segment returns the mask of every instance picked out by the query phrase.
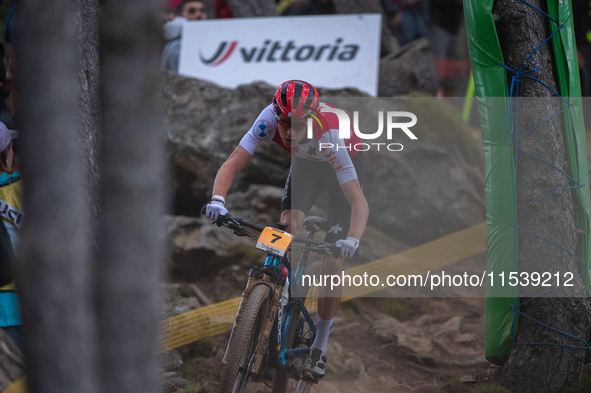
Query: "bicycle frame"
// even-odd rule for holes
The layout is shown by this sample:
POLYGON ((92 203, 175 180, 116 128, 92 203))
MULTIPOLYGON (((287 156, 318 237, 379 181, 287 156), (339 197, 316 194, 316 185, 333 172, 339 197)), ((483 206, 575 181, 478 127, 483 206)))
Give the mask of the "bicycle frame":
MULTIPOLYGON (((298 304, 302 313, 315 335, 317 331, 316 326, 304 303, 305 296, 291 299, 282 309, 281 326, 279 327, 278 313, 280 308, 280 301, 284 282, 275 282, 277 277, 281 277, 283 263, 280 257, 273 255, 267 255, 263 269, 254 267, 249 274, 249 278, 240 303, 232 331, 241 318, 242 306, 244 301, 249 295, 255 286, 264 285, 270 287, 272 295, 269 302, 265 319, 262 323, 253 365, 251 369, 251 375, 257 375, 268 350, 270 360, 275 368, 284 368, 290 358, 309 354, 310 348, 287 349, 287 336, 292 321, 295 305, 298 304), (270 267, 279 274, 270 275, 271 279, 265 278, 258 278, 263 271, 269 271, 270 267), (275 325, 278 336, 271 335, 275 325)), ((291 266, 286 266, 289 273, 289 286, 294 282, 299 283, 304 270, 303 262, 307 261, 308 252, 304 251, 294 278, 292 275, 291 266)), ((221 363, 225 366, 229 346, 221 363)))

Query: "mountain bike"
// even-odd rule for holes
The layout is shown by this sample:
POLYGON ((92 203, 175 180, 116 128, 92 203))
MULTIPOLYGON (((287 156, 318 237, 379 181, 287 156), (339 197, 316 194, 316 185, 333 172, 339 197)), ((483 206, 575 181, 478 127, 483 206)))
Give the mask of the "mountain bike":
POLYGON ((258 240, 255 247, 268 253, 263 267, 254 267, 250 270, 247 284, 242 297, 222 364, 224 367, 218 393, 246 393, 248 384, 255 377, 274 389, 272 393, 308 393, 317 380, 307 380, 302 378, 302 369, 316 334, 316 326, 312 317, 316 311, 317 287, 303 285, 302 276, 320 274, 320 262, 308 265, 309 252, 339 256, 340 250, 335 244, 313 240, 314 235, 321 230, 327 231, 327 221, 319 217, 307 217, 303 223, 308 237, 300 237, 285 232, 286 224, 278 223, 277 228, 267 227, 227 215, 218 219, 217 224, 232 229, 237 236, 248 236, 258 240), (296 271, 292 272, 291 265, 287 256, 288 247, 293 252, 301 251, 296 271), (267 375, 273 372, 272 385, 268 384, 267 375), (253 229, 261 233, 257 236, 245 228, 253 229), (286 297, 284 288, 287 284, 288 289, 286 297))

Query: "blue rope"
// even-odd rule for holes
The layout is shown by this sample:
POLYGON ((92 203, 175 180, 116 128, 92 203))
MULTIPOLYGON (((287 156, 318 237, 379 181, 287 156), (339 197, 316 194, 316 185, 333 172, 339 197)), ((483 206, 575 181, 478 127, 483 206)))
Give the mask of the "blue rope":
MULTIPOLYGON (((527 74, 534 74, 538 72, 537 68, 524 71, 522 69, 527 61, 556 34, 563 28, 564 24, 560 23, 543 11, 524 0, 520 1, 535 9, 557 24, 556 30, 528 55, 517 71, 499 61, 499 66, 504 67, 512 76, 509 88, 509 100, 505 118, 506 130, 515 137, 506 143, 514 148, 515 152, 514 203, 514 216, 512 224, 513 230, 513 271, 516 272, 517 257, 517 231, 521 230, 544 240, 564 250, 578 261, 586 268, 570 281, 575 281, 591 268, 565 247, 553 241, 519 226, 518 221, 528 208, 536 202, 554 193, 585 187, 555 165, 520 148, 518 143, 520 138, 556 117, 563 112, 572 108, 574 103, 569 102, 553 89, 541 80, 527 74), (517 211, 517 173, 519 152, 522 152, 552 167, 559 171, 576 185, 554 190, 530 202, 518 216, 517 211), (522 77, 529 79, 541 84, 568 105, 547 119, 531 128, 519 136, 519 85, 522 77), (515 93, 515 104, 513 104, 513 97, 515 93)), ((516 287, 513 285, 513 299, 511 309, 513 314, 512 335, 512 345, 554 345, 587 350, 591 349, 590 345, 584 340, 545 324, 520 311, 520 307, 533 300, 564 287, 565 283, 516 305, 516 287), (520 343, 515 341, 516 331, 516 314, 521 315, 547 328, 566 336, 583 342, 586 346, 579 346, 557 343, 520 343)))
POLYGON ((537 198, 529 203, 518 216, 517 219, 519 219, 531 205, 545 197, 546 197, 556 192, 567 190, 584 187, 584 185, 580 184, 579 185, 570 187, 568 187, 557 189, 540 197, 537 198))

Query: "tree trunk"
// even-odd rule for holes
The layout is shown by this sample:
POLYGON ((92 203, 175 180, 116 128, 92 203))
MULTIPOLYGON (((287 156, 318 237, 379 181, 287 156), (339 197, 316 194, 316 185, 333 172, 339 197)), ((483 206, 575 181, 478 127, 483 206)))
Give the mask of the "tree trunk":
MULTIPOLYGON (((502 383, 515 391, 558 392, 577 382, 587 351, 558 345, 529 345, 524 343, 553 343, 582 346, 582 342, 547 328, 521 315, 513 351, 503 369, 502 383)), ((505 64, 517 71, 528 55, 550 35, 547 17, 523 3, 510 0, 497 0, 493 10, 505 64)), ((574 336, 587 340, 590 332, 590 309, 586 290, 580 279, 573 282, 574 287, 554 292, 552 297, 537 298, 520 307, 520 311, 545 324, 574 336)), ((532 204, 518 220, 518 226, 558 243, 574 253, 577 243, 572 193, 568 190, 556 192, 532 204)), ((578 272, 579 262, 564 250, 519 228, 518 233, 518 268, 520 272, 559 273, 562 278, 565 272, 578 272)), ((572 186, 568 178, 554 168, 520 151, 517 161, 517 216, 525 209, 530 202, 557 189, 572 186)), ((542 126, 530 132, 518 140, 518 147, 568 172, 562 115, 560 115, 542 126)), ((519 102, 519 136, 561 110, 560 99, 521 98, 519 102)), ((550 43, 547 43, 527 61, 522 70, 537 68, 538 72, 525 74, 543 81, 558 92, 550 43)), ((519 97, 554 97, 553 93, 539 83, 521 76, 519 90, 519 97)), ((521 302, 542 292, 540 286, 534 291, 521 287, 521 302)), ((545 9, 545 2, 529 1, 538 8, 545 9)), ((513 73, 508 73, 510 81, 513 73)))
POLYGON ((159 66, 162 42, 159 15, 161 0, 131 0, 122 2, 118 0, 106 0, 101 9, 100 23, 101 41, 101 84, 103 111, 103 146, 101 182, 102 188, 102 248, 97 284, 102 376, 102 391, 111 393, 160 392, 159 369, 157 360, 160 310, 158 284, 162 281, 165 262, 163 220, 166 202, 164 189, 168 183, 165 156, 165 133, 161 124, 160 79, 159 66))
POLYGON ((251 17, 278 16, 276 8, 276 2, 273 0, 252 0, 248 1, 238 0, 227 0, 227 3, 230 7, 235 17, 251 17))
POLYGON ((72 22, 75 18, 75 3, 71 1, 50 2, 35 0, 19 2, 17 19, 18 57, 17 83, 19 87, 17 107, 17 124, 21 132, 22 162, 25 193, 26 221, 23 227, 23 241, 17 265, 17 275, 21 292, 24 345, 24 354, 27 362, 29 392, 95 392, 97 385, 95 370, 96 341, 90 268, 90 251, 88 235, 89 217, 84 189, 80 185, 85 183, 82 156, 79 145, 76 94, 74 86, 77 42, 76 31, 72 22))
POLYGON ((395 51, 399 46, 397 41, 389 30, 387 18, 380 3, 380 0, 332 0, 338 13, 341 14, 351 14, 374 13, 382 14, 381 43, 381 58, 395 51))
POLYGON ((93 0, 76 1, 76 26, 79 39, 78 48, 78 58, 75 83, 76 94, 78 98, 79 136, 84 158, 84 165, 87 181, 85 189, 87 193, 87 201, 91 214, 90 237, 95 256, 98 257, 100 241, 100 156, 100 136, 101 120, 99 71, 99 48, 98 25, 98 0, 93 0))

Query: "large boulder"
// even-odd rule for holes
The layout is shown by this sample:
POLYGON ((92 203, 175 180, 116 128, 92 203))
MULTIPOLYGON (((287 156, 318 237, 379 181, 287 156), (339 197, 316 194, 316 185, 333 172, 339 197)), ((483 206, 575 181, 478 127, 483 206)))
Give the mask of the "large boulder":
MULTIPOLYGON (((191 281, 207 274, 214 274, 220 270, 235 263, 237 254, 247 252, 255 258, 264 258, 265 253, 254 250, 254 240, 248 237, 237 237, 228 228, 219 228, 211 223, 206 217, 168 216, 166 220, 169 237, 172 243, 171 274, 174 280, 191 281)), ((279 208, 284 189, 278 187, 252 184, 246 191, 237 191, 227 204, 234 217, 243 217, 249 221, 267 225, 275 225, 280 215, 279 208)), ((198 308, 200 303, 194 298, 171 299, 171 309, 167 311, 167 316, 179 314, 175 310, 189 307, 198 308)), ((255 235, 257 231, 251 230, 255 235)))
POLYGON ((380 62, 378 96, 383 97, 387 97, 404 95, 416 91, 434 94, 437 92, 439 85, 439 79, 435 63, 435 59, 430 47, 429 41, 425 38, 419 38, 400 48, 387 56, 383 57, 380 62))
MULTIPOLYGON (((203 204, 209 201, 214 179, 219 168, 231 153, 251 126, 259 112, 270 103, 275 88, 262 83, 241 86, 234 90, 220 87, 214 84, 196 79, 188 78, 172 73, 167 73, 164 83, 164 96, 166 104, 165 125, 168 139, 170 160, 173 169, 175 213, 179 215, 197 216, 203 204)), ((251 183, 279 186, 283 187, 290 166, 290 157, 277 144, 270 144, 264 149, 259 149, 245 168, 236 178, 231 191, 246 191, 251 183)))
MULTIPOLYGON (((481 148, 477 144, 470 129, 450 106, 431 98, 419 97, 373 100, 363 98, 364 94, 352 89, 334 90, 320 89, 321 96, 329 103, 340 101, 332 97, 346 97, 342 101, 354 104, 351 111, 361 100, 375 111, 375 105, 382 105, 384 110, 401 110, 415 113, 419 121, 412 129, 419 140, 410 140, 403 132, 396 132, 392 140, 376 140, 371 142, 400 142, 404 147, 402 151, 393 152, 383 148, 366 152, 366 181, 364 190, 371 210, 369 223, 392 238, 410 245, 419 244, 481 222, 485 215, 481 148)), ((210 83, 167 73, 165 84, 165 95, 168 101, 166 120, 170 159, 174 171, 175 215, 198 216, 200 208, 210 199, 215 173, 237 145, 261 110, 269 103, 275 88, 262 83, 241 86, 234 90, 222 88, 210 83)), ((247 166, 236 178, 227 199, 227 204, 232 213, 250 220, 272 225, 278 220, 281 192, 289 170, 290 156, 274 143, 265 142, 264 148, 259 149, 247 166)), ((372 129, 361 120, 360 127, 363 131, 372 129)))
POLYGON ((412 141, 401 132, 395 133, 390 141, 382 139, 376 141, 387 143, 400 143, 404 148, 400 151, 394 152, 384 148, 367 152, 365 194, 371 209, 369 223, 394 238, 409 245, 417 245, 482 222, 485 218, 484 181, 482 152, 468 127, 451 106, 431 98, 418 97, 408 100, 392 100, 390 106, 414 113, 418 119, 417 125, 411 129, 418 139, 412 141))

